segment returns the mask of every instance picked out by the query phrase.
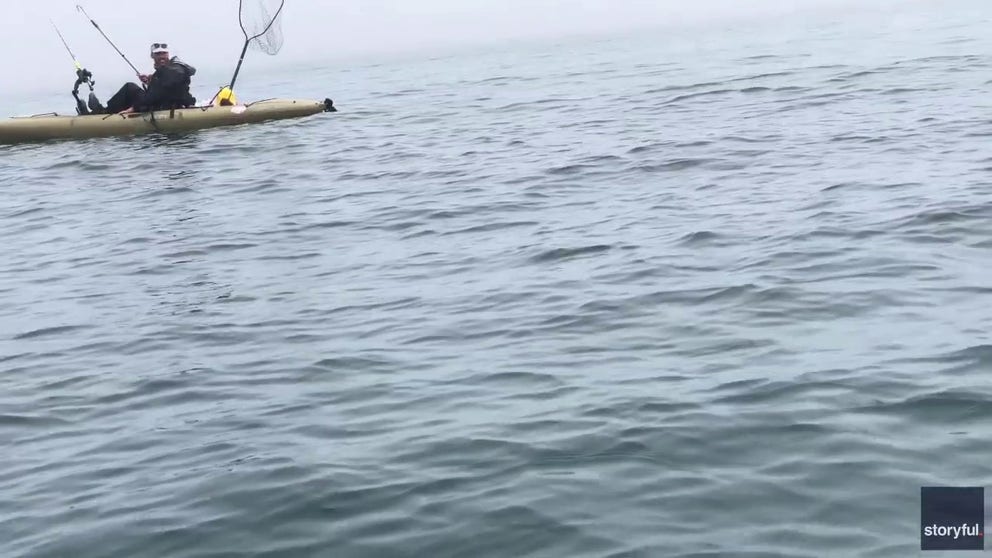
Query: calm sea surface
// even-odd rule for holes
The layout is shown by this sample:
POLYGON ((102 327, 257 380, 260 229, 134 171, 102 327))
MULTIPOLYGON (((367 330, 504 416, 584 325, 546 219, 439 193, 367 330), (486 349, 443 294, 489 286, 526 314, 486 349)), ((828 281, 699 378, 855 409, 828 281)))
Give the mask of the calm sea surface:
MULTIPOLYGON (((906 556, 918 553, 921 485, 992 485, 992 63, 991 6, 955 1, 830 21, 820 19, 499 48, 388 64, 300 68, 245 85, 243 96, 333 97, 342 112, 294 121, 166 137, 121 138, 0 148, 0 555, 7 557, 501 557, 906 556)), ((62 94, 44 109, 72 110, 62 94)))

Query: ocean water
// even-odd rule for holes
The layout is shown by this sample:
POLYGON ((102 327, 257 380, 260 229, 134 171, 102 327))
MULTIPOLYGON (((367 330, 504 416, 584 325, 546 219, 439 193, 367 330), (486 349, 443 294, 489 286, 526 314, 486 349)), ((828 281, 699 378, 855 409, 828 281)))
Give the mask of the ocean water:
POLYGON ((241 96, 333 97, 341 112, 301 120, 164 137, 123 138, 9 147, 0 149, 0 555, 7 557, 500 557, 909 556, 919 551, 920 486, 992 485, 989 440, 992 430, 992 189, 989 9, 980 3, 955 1, 788 21, 519 45, 348 67, 310 66, 246 84, 241 96))

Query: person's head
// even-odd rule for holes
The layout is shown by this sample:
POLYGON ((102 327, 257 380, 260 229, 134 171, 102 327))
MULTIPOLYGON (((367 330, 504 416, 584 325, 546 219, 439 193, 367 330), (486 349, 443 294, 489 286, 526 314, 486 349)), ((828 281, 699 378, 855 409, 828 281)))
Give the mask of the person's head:
POLYGON ((167 43, 153 43, 151 46, 151 58, 153 59, 155 68, 158 68, 168 63, 170 59, 168 47, 167 43))

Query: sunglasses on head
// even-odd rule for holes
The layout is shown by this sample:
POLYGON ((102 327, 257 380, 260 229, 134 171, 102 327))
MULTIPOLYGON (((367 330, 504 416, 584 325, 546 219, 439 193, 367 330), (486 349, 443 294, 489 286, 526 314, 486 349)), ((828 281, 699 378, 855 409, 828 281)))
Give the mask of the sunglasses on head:
POLYGON ((153 43, 151 46, 152 50, 159 49, 168 49, 168 44, 164 43, 153 43))

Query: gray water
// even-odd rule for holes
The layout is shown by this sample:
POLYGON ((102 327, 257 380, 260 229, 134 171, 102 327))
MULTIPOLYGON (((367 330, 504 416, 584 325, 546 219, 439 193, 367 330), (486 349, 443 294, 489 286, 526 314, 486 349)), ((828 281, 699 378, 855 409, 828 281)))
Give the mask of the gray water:
POLYGON ((503 557, 904 556, 919 552, 919 487, 991 484, 989 441, 992 412, 992 229, 989 11, 980 3, 952 2, 863 18, 525 45, 401 62, 308 70, 303 92, 290 75, 248 85, 244 95, 334 97, 342 112, 302 120, 190 134, 21 146, 0 151, 0 452, 0 554, 6 557, 441 556, 503 557))

